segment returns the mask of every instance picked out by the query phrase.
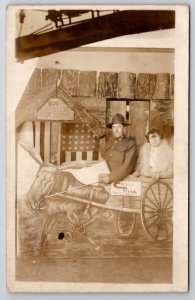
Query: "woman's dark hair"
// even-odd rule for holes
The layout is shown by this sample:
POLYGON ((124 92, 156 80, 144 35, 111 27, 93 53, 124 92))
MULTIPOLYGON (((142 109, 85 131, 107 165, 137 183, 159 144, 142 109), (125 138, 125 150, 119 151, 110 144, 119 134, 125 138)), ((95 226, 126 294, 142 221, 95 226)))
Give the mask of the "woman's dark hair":
POLYGON ((152 129, 148 131, 147 135, 145 135, 145 136, 147 140, 148 143, 149 141, 149 135, 154 133, 158 134, 161 139, 163 139, 164 136, 162 132, 156 129, 152 129))

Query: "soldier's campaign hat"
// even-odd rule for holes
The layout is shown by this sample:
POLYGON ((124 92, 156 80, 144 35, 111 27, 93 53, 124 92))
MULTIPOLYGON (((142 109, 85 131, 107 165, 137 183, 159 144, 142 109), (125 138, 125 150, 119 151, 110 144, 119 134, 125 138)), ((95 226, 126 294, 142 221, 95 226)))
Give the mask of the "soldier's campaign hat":
POLYGON ((129 126, 130 124, 131 123, 127 123, 125 120, 124 116, 122 114, 118 113, 116 114, 112 117, 112 119, 111 123, 109 123, 107 124, 107 128, 112 128, 112 125, 118 123, 122 124, 124 126, 129 126))

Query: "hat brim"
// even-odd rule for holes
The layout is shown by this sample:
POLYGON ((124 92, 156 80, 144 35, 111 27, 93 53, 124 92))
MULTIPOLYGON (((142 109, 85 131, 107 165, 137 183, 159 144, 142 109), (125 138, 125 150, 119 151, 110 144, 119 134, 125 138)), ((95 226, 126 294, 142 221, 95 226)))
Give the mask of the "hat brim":
POLYGON ((117 124, 117 123, 121 124, 125 127, 130 125, 130 123, 123 123, 118 122, 114 123, 108 123, 106 126, 108 128, 112 128, 112 126, 113 124, 117 124))

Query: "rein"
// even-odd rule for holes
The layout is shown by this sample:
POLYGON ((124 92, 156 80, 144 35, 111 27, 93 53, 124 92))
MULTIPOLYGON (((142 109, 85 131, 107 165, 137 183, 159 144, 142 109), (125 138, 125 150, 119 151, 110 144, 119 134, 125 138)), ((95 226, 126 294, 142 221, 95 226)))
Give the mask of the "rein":
MULTIPOLYGON (((60 196, 68 192, 71 192, 78 189, 92 185, 94 185, 102 182, 100 181, 96 182, 94 182, 89 184, 83 185, 73 188, 69 190, 67 190, 60 192, 56 193, 46 196, 46 198, 50 198, 52 197, 60 195, 58 196, 60 196)), ((91 199, 91 195, 90 193, 90 197, 91 199)))
MULTIPOLYGON (((37 204, 36 208, 37 210, 41 210, 45 209, 46 205, 42 207, 40 207, 41 202, 45 199, 48 199, 57 196, 62 196, 68 192, 72 192, 72 191, 80 189, 84 187, 91 186, 95 185, 96 184, 102 183, 102 181, 99 181, 88 184, 83 185, 73 188, 69 190, 64 190, 66 191, 59 192, 49 195, 49 194, 53 187, 55 181, 55 177, 54 176, 54 180, 52 185, 46 196, 37 204)), ((87 210, 88 210, 90 205, 91 205, 93 193, 92 189, 91 189, 89 198, 89 202, 87 206, 87 210)), ((56 166, 56 168, 53 172, 48 170, 46 171, 49 173, 56 174, 61 172, 63 171, 59 170, 56 166)))

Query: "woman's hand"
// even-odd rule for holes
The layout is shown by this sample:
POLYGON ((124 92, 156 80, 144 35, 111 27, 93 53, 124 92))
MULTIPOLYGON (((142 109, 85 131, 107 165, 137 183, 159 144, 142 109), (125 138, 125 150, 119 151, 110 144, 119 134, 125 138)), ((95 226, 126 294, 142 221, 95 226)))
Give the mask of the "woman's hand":
POLYGON ((135 177, 137 177, 141 176, 141 173, 139 171, 135 171, 132 175, 135 177))
POLYGON ((99 181, 106 184, 110 183, 110 179, 109 174, 100 174, 99 179, 99 181))

